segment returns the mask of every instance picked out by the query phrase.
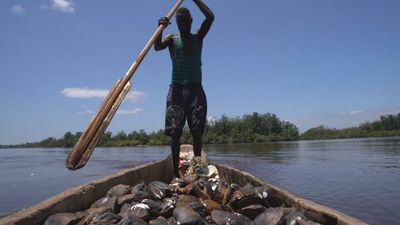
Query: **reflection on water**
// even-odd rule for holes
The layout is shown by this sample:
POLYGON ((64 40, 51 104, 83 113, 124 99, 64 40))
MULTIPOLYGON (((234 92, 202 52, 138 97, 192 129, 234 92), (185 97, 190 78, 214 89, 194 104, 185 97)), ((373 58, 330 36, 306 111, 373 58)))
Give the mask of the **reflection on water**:
POLYGON ((283 188, 300 196, 339 210, 372 224, 397 224, 400 219, 400 215, 397 211, 400 205, 400 138, 372 138, 370 139, 357 139, 314 141, 306 141, 272 144, 227 146, 221 145, 208 146, 209 156, 219 163, 225 163, 251 173, 265 181, 283 188), (219 154, 224 151, 228 154, 219 154), (229 148, 235 149, 229 152, 229 148))
MULTIPOLYGON (((340 140, 288 142, 265 144, 250 144, 212 145, 204 146, 210 159, 215 162, 226 164, 251 173, 264 181, 283 188, 300 196, 339 210, 372 224, 397 224, 400 219, 400 215, 397 211, 400 206, 400 138, 370 138, 368 139, 352 139, 340 140)), ((65 159, 69 153, 70 149, 0 149, 0 214, 30 206, 64 190, 113 173, 121 169, 152 161, 163 159, 169 152, 169 147, 105 148, 96 149, 91 159, 85 167, 76 171, 70 171, 64 168, 65 159)))
POLYGON ((65 160, 71 149, 43 149, 39 148, 33 149, 0 149, 0 197, 1 201, 0 208, 0 213, 13 211, 31 206, 69 188, 81 185, 95 179, 118 172, 122 168, 126 168, 152 161, 163 159, 169 151, 167 147, 145 147, 141 148, 98 148, 93 154, 86 166, 79 170, 71 171, 65 168, 65 160))

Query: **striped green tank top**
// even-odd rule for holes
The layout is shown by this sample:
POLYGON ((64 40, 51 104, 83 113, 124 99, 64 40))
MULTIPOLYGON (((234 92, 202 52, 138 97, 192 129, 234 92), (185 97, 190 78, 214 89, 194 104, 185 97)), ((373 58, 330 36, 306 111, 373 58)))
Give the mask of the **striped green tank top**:
POLYGON ((174 35, 174 48, 175 52, 172 58, 172 69, 173 67, 172 75, 172 79, 171 84, 201 84, 202 79, 201 62, 201 57, 202 47, 197 35, 192 35, 190 40, 193 44, 192 56, 186 56, 184 53, 182 40, 179 33, 178 35, 174 35))

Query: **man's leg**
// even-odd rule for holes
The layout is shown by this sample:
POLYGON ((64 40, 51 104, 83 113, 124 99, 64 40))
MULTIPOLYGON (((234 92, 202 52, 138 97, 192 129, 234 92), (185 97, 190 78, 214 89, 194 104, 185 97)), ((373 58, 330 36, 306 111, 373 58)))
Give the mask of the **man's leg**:
POLYGON ((192 106, 190 113, 187 118, 189 127, 193 138, 193 150, 195 156, 201 156, 202 146, 202 137, 206 121, 207 109, 207 103, 205 94, 201 86, 196 86, 191 92, 191 101, 190 105, 192 106))
POLYGON ((180 138, 185 121, 184 112, 182 107, 182 92, 181 88, 177 87, 171 86, 167 98, 167 104, 165 124, 165 134, 171 137, 171 142, 170 144, 171 148, 172 160, 174 172, 175 177, 179 177, 179 164, 180 142, 180 138))
POLYGON ((171 137, 171 146, 172 160, 173 164, 174 172, 175 177, 180 177, 179 170, 179 163, 180 145, 180 135, 176 135, 176 134, 172 136, 171 137))
POLYGON ((194 155, 197 156, 201 156, 202 144, 202 133, 200 132, 194 132, 193 134, 192 132, 193 142, 193 147, 194 155))

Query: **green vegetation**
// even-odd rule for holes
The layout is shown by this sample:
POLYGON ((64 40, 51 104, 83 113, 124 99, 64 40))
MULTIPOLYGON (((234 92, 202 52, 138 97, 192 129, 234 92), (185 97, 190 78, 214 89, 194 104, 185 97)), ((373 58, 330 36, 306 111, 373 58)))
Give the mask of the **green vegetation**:
POLYGON ((396 115, 385 115, 381 116, 379 120, 372 122, 367 122, 355 127, 340 129, 335 129, 329 128, 322 126, 315 127, 308 130, 301 135, 300 139, 305 140, 328 139, 351 138, 376 137, 400 136, 400 113, 396 115))
MULTIPOLYGON (((268 113, 266 114, 252 113, 254 114, 231 118, 224 115, 220 118, 213 121, 209 121, 206 125, 203 141, 205 144, 228 143, 256 143, 282 141, 302 140, 336 139, 345 138, 379 137, 396 136, 400 136, 400 113, 396 115, 382 115, 379 120, 372 122, 367 122, 355 127, 340 129, 328 128, 324 126, 319 126, 308 130, 299 137, 299 132, 297 127, 289 122, 280 120, 275 114, 268 113)), ((147 133, 142 129, 128 134, 123 131, 121 131, 114 135, 109 131, 104 133, 97 146, 108 147, 117 147, 147 145, 169 145, 169 137, 165 136, 163 130, 147 133)), ((52 137, 43 140, 39 142, 16 145, 0 145, 0 148, 27 147, 57 147, 72 148, 79 138, 82 133, 80 132, 75 133, 67 132, 63 137, 59 139, 52 137)), ((182 138, 182 143, 191 143, 191 136, 188 128, 184 128, 182 138)))
POLYGON ((297 127, 289 122, 279 120, 279 118, 274 114, 269 113, 265 114, 253 113, 253 114, 235 118, 230 118, 224 115, 213 123, 207 125, 203 140, 204 143, 212 144, 217 143, 255 143, 279 141, 299 140, 299 132, 297 127))
MULTIPOLYGON (((299 140, 299 132, 296 126, 286 121, 282 121, 274 114, 269 113, 265 114, 254 113, 240 117, 231 118, 224 115, 220 118, 214 121, 207 123, 202 141, 207 144, 222 143, 253 143, 279 141, 299 140)), ((156 132, 146 133, 143 129, 138 131, 134 131, 128 134, 123 131, 121 131, 114 135, 110 132, 105 132, 99 142, 97 146, 109 147, 114 146, 120 147, 125 146, 152 145, 169 145, 169 137, 164 135, 164 131, 160 130, 156 132)), ((17 147, 64 147, 68 148, 73 147, 82 133, 81 132, 75 133, 67 132, 63 138, 58 139, 51 137, 36 143, 29 143, 18 145, 0 146, 4 148, 17 147)), ((184 128, 182 139, 182 143, 191 143, 191 136, 188 128, 184 128)))

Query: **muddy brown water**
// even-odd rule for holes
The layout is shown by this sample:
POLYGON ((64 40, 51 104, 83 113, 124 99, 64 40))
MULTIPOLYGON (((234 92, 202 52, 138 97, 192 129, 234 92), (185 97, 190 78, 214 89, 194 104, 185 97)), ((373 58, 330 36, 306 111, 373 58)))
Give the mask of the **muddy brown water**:
MULTIPOLYGON (((263 180, 285 189, 302 197, 341 211, 371 224, 400 224, 400 216, 398 210, 400 206, 400 138, 370 138, 364 139, 329 140, 323 141, 304 141, 262 144, 211 145, 204 147, 210 159, 218 163, 226 164, 244 171, 249 172, 263 180)), ((57 148, 47 149, 40 148, 32 149, 0 149, 0 216, 33 205, 67 189, 116 172, 124 168, 162 159, 170 152, 167 146, 157 147, 111 148, 97 148, 87 166, 77 171, 68 171, 64 166, 65 159, 70 149, 61 149, 57 148)))

